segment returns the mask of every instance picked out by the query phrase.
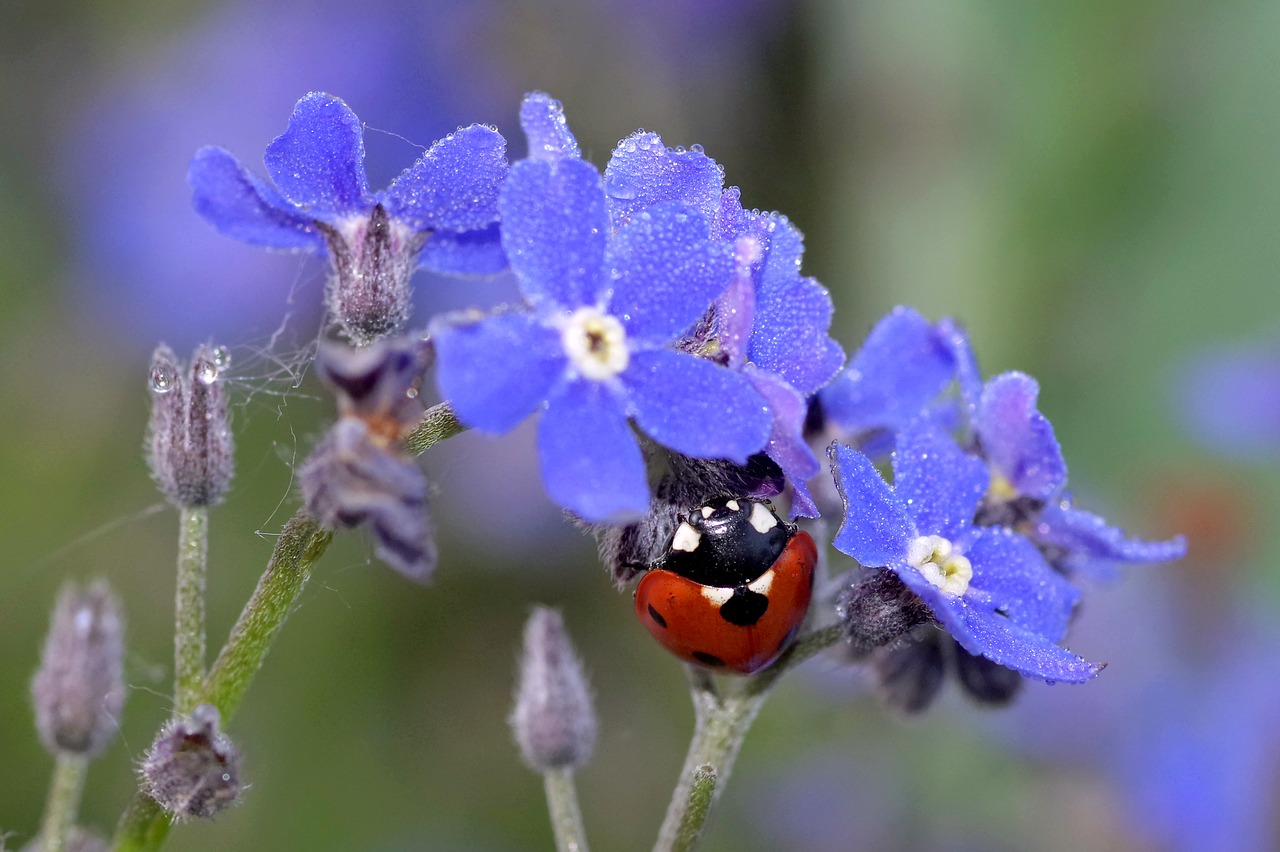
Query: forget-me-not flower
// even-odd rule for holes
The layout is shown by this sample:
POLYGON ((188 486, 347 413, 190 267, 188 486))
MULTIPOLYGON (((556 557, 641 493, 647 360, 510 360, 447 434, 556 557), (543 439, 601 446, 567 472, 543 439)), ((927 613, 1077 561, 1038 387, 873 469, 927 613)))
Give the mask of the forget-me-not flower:
POLYGON ((506 173, 505 142, 495 129, 475 124, 458 130, 437 142, 383 191, 371 192, 364 170, 363 125, 343 101, 325 93, 309 93, 297 103, 286 131, 268 146, 264 161, 272 183, 259 179, 226 150, 207 146, 196 153, 188 172, 197 211, 221 232, 252 244, 272 248, 328 252, 332 270, 326 296, 330 317, 353 343, 364 345, 401 327, 410 312, 409 278, 417 265, 447 274, 485 274, 499 271, 506 265, 498 243, 496 197, 506 173))
POLYGON ((683 455, 744 461, 766 444, 771 417, 758 394, 741 375, 672 346, 726 288, 735 270, 728 246, 709 240, 707 223, 695 208, 675 201, 651 206, 613 232, 602 176, 594 166, 580 159, 558 104, 541 94, 529 97, 520 117, 529 140, 530 157, 513 165, 499 199, 503 245, 529 307, 476 320, 460 316, 434 326, 438 384, 463 422, 483 431, 503 433, 540 408, 539 453, 544 482, 551 499, 588 521, 616 521, 644 515, 650 503, 645 461, 631 423, 655 442, 683 455))
POLYGON ((894 459, 894 484, 891 488, 864 454, 837 444, 831 450, 845 507, 844 522, 833 543, 837 549, 857 559, 863 566, 888 568, 927 605, 940 624, 965 650, 1027 675, 1049 681, 1082 682, 1093 678, 1101 668, 1056 645, 1064 636, 1079 593, 1066 579, 1052 569, 1029 540, 1003 527, 978 527, 972 523, 980 500, 987 490, 989 476, 984 462, 962 451, 951 438, 927 422, 918 422, 901 433, 894 459))

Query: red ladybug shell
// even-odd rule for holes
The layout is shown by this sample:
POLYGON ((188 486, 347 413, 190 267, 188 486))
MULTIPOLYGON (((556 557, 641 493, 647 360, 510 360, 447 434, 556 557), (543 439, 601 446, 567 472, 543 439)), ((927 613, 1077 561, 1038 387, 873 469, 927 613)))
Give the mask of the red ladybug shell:
POLYGON ((703 585, 674 572, 658 568, 650 570, 638 584, 634 605, 639 619, 659 642, 684 661, 722 672, 751 675, 774 662, 794 638, 806 616, 811 597, 817 549, 809 533, 797 531, 772 566, 745 587, 763 597, 768 604, 751 625, 732 623, 721 611, 736 591, 733 587, 703 585))

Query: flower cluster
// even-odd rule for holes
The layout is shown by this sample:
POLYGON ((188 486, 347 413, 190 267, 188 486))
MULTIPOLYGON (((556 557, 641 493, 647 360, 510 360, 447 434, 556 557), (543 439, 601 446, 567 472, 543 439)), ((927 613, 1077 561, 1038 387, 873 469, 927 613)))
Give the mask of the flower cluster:
POLYGON ((1045 681, 1082 682, 1102 668, 1059 647, 1081 594, 1073 581, 1082 574, 1101 574, 1118 563, 1163 562, 1184 555, 1185 539, 1154 542, 1133 539, 1095 515, 1076 508, 1066 490, 1066 464, 1050 423, 1035 407, 1039 388, 1032 378, 1012 371, 983 382, 964 330, 948 319, 932 325, 912 310, 900 307, 878 324, 847 370, 819 395, 826 428, 859 448, 835 444, 830 452, 846 514, 833 545, 867 568, 894 573, 902 586, 863 579, 847 590, 841 602, 855 643, 873 651, 884 693, 905 710, 920 710, 931 701, 951 660, 963 685, 975 699, 992 703, 1007 701, 1022 681, 999 672, 998 666, 1045 681), (880 623, 862 615, 911 606, 917 617, 896 619, 897 636, 876 632, 880 623), (872 461, 892 450, 893 486, 886 483, 872 461), (942 627, 958 647, 945 642, 932 624, 942 627), (920 615, 917 601, 927 605, 928 615, 920 615))
POLYGON ((409 319, 408 278, 416 265, 461 275, 511 270, 520 291, 517 303, 432 318, 428 336, 438 388, 462 425, 497 435, 537 414, 541 474, 551 500, 603 532, 601 552, 619 584, 656 563, 682 512, 717 496, 764 498, 786 493, 792 517, 818 518, 832 489, 814 485, 826 441, 843 510, 835 547, 860 563, 836 604, 856 653, 871 657, 886 694, 907 710, 926 707, 950 668, 975 699, 1000 704, 1014 693, 1024 677, 1081 683, 1102 668, 1060 647, 1081 594, 1075 581, 1122 563, 1165 561, 1182 555, 1184 541, 1142 542, 1073 505, 1054 429, 1036 408, 1038 385, 1020 372, 983 380, 964 329, 948 319, 934 324, 904 307, 880 321, 851 362, 829 334, 833 308, 825 287, 800 273, 804 237, 783 215, 746 209, 719 165, 699 148, 668 148, 655 133, 639 131, 620 141, 603 171, 585 159, 558 102, 539 92, 526 97, 519 112, 528 155, 508 165, 501 136, 478 124, 448 135, 381 193, 368 190, 359 121, 341 100, 314 92, 300 100, 286 130, 267 150, 268 185, 216 147, 198 152, 189 172, 198 211, 224 232, 261 246, 326 251, 332 265, 327 304, 334 324, 359 350, 324 349, 321 372, 341 397, 342 418, 301 472, 305 503, 327 525, 371 524, 382 557, 412 577, 425 578, 435 558, 425 518, 425 480, 403 451, 402 438, 418 413, 417 387, 427 350, 409 341, 377 342, 409 319), (892 485, 876 466, 891 457, 892 485))

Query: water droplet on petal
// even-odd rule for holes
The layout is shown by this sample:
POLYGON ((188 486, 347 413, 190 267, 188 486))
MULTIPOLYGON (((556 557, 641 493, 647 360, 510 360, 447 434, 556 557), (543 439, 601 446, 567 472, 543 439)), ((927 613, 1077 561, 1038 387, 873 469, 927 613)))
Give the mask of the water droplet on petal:
POLYGON ((161 364, 153 368, 150 377, 150 386, 153 393, 160 394, 166 394, 170 392, 176 387, 178 380, 178 375, 170 364, 161 364))
POLYGON ((231 363, 231 354, 229 349, 225 346, 218 346, 212 350, 212 356, 213 364, 221 371, 229 367, 231 363))

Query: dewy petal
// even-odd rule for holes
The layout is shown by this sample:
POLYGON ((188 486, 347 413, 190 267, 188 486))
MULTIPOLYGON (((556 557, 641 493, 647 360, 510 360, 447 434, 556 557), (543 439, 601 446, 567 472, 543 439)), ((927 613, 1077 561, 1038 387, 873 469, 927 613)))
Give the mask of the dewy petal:
POLYGON ((620 404, 605 384, 584 380, 569 382, 551 399, 539 425, 538 443, 544 484, 552 500, 585 520, 593 522, 618 522, 642 517, 647 513, 650 500, 643 457, 620 404))
POLYGON ((935 534, 954 541, 968 529, 975 515, 977 507, 989 484, 989 474, 985 462, 962 451, 952 438, 927 421, 920 419, 905 429, 899 437, 894 458, 895 489, 899 498, 905 503, 922 535, 935 534))
POLYGON ((577 158, 581 156, 578 144, 568 127, 561 103, 542 92, 533 92, 525 96, 520 108, 520 122, 528 141, 528 156, 532 159, 548 159, 577 158))
POLYGON ((700 150, 677 150, 667 148, 657 133, 638 131, 617 144, 605 172, 605 185, 615 222, 624 221, 647 207, 663 202, 678 201, 694 206, 709 221, 720 205, 724 177, 722 168, 700 150))
POLYGON ((457 233, 442 231, 431 234, 419 253, 418 264, 421 268, 444 275, 469 277, 493 276, 508 269, 508 262, 501 243, 500 227, 495 224, 484 229, 457 233))
POLYGON ((538 307, 570 309, 585 305, 599 305, 607 285, 604 264, 609 225, 601 177, 592 164, 576 159, 526 160, 513 164, 498 203, 502 226, 502 243, 513 270, 518 276, 521 292, 538 307))
POLYGON ((566 364, 558 333, 541 325, 527 313, 511 313, 469 322, 463 317, 446 317, 433 324, 432 332, 437 358, 436 377, 442 396, 452 404, 460 420, 483 431, 501 433, 508 431, 533 412, 548 398, 557 380, 564 374, 566 364))
POLYGON ((839 444, 834 444, 827 452, 833 463, 833 473, 844 504, 844 520, 832 544, 868 568, 886 566, 905 557, 909 542, 918 533, 904 505, 865 455, 839 444))
POLYGON ((743 373, 760 394, 772 413, 772 430, 765 448, 765 454, 778 465, 793 489, 791 516, 817 518, 820 514, 806 483, 819 472, 821 465, 804 439, 803 428, 807 412, 807 405, 803 396, 779 377, 748 365, 743 373))
POLYGON ((1054 642, 1059 641, 1065 636, 1071 615, 1080 595, 1074 586, 1049 566, 1034 545, 1023 536, 1004 528, 985 527, 974 529, 965 545, 965 556, 970 560, 973 571, 970 588, 982 592, 988 608, 999 611, 1015 623, 1054 642))
POLYGON ((836 375, 845 361, 845 354, 841 346, 828 335, 833 307, 826 289, 814 279, 795 277, 784 286, 768 288, 762 287, 757 297, 756 324, 750 342, 750 360, 758 366, 778 374, 803 393, 814 394, 836 375))
POLYGON ((458 130, 433 144, 417 162, 398 177, 383 194, 389 214, 418 230, 472 231, 485 228, 497 221, 497 197, 507 172, 504 139, 494 128, 478 125, 472 125, 458 130))
POLYGON ((976 411, 983 388, 981 373, 967 332, 961 325, 950 318, 943 317, 936 325, 936 332, 950 354, 954 364, 955 376, 966 417, 972 419, 976 411))
POLYGON ((915 418, 929 401, 939 394, 953 378, 955 365, 951 352, 928 322, 914 310, 900 306, 878 322, 845 371, 821 392, 823 407, 829 419, 848 434, 853 435, 879 428, 900 429, 915 418))
POLYGON ((286 249, 324 250, 325 243, 311 216, 302 213, 286 201, 268 184, 251 173, 223 148, 206 147, 197 151, 189 167, 187 178, 193 189, 193 201, 196 211, 221 233, 254 245, 286 249))
POLYGON ((733 278, 734 266, 729 245, 708 240, 706 221, 690 206, 678 203, 658 205, 642 212, 619 231, 609 248, 608 260, 615 273, 609 311, 621 320, 631 341, 659 345, 670 342, 693 325, 727 287, 733 278))
POLYGON ((1103 570, 1109 566, 1092 563, 1157 563, 1185 557, 1187 544, 1185 537, 1179 536, 1163 541, 1149 541, 1128 537, 1122 529, 1110 525, 1101 517, 1066 505, 1052 504, 1045 507, 1037 519, 1032 536, 1037 542, 1065 551, 1065 567, 1069 570, 1103 570))
POLYGON ((264 159, 269 174, 286 199, 305 208, 317 218, 328 220, 367 210, 371 206, 368 184, 364 168, 363 130, 360 121, 344 102, 328 94, 313 92, 298 101, 285 132, 268 145, 264 159))
POLYGON ((1067 473, 1065 462, 1051 424, 1036 408, 1038 386, 1034 379, 1021 373, 1009 372, 991 379, 984 390, 977 409, 975 425, 984 453, 995 468, 1020 494, 1040 500, 1047 500, 1059 493, 1066 483, 1067 473))
POLYGON ((740 464, 764 447, 771 429, 771 415, 759 394, 743 376, 706 360, 682 352, 661 349, 632 353, 629 366, 619 377, 628 389, 630 412, 640 428, 660 444, 685 455, 701 458, 728 459, 740 464))
POLYGON ((1026 675, 1050 682, 1083 683, 1095 677, 1105 665, 1088 661, 1042 636, 1018 625, 997 613, 969 605, 962 597, 955 606, 935 613, 947 631, 968 651, 1026 675))

